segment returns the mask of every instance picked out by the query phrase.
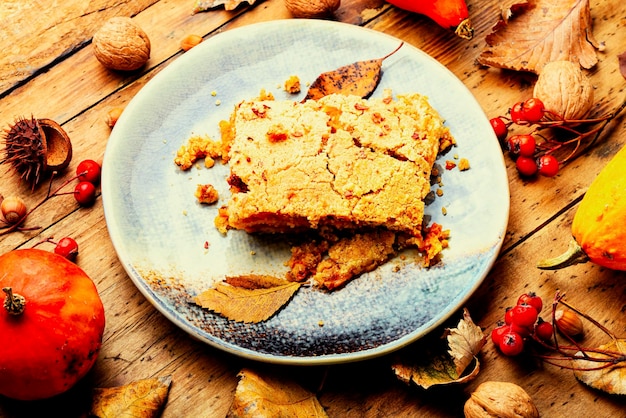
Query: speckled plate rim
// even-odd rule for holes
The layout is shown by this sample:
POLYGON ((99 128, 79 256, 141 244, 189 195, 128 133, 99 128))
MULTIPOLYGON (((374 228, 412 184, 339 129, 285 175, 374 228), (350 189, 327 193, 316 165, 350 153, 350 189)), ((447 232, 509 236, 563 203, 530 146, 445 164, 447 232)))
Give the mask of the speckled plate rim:
MULTIPOLYGON (((102 191, 106 222, 113 245, 125 270, 140 292, 170 321, 196 339, 235 355, 262 362, 304 365, 332 364, 364 360, 393 352, 417 340, 441 324, 462 306, 483 281, 498 255, 507 227, 509 211, 509 192, 504 161, 496 138, 483 111, 469 91, 449 70, 427 54, 407 44, 384 62, 382 79, 374 97, 389 87, 395 92, 418 92, 426 94, 448 123, 459 144, 453 152, 469 157, 472 168, 466 172, 444 173, 445 193, 457 198, 438 199, 426 209, 428 216, 452 230, 451 248, 444 251, 443 264, 429 269, 401 266, 409 273, 397 275, 400 287, 419 272, 420 287, 400 292, 379 279, 390 277, 399 265, 389 265, 354 281, 347 287, 327 297, 343 309, 350 294, 363 295, 372 292, 372 281, 377 292, 397 298, 402 307, 420 304, 424 307, 414 325, 408 317, 400 335, 372 342, 370 327, 359 329, 358 317, 346 326, 349 331, 337 352, 315 353, 317 345, 324 345, 326 335, 314 336, 316 331, 299 333, 301 312, 288 312, 302 308, 293 301, 271 321, 285 319, 285 329, 290 326, 282 340, 269 339, 268 332, 282 332, 281 327, 256 330, 248 337, 248 329, 257 326, 237 324, 233 331, 239 336, 230 340, 230 331, 207 331, 202 324, 212 313, 198 313, 190 305, 189 298, 174 296, 176 283, 169 283, 167 291, 156 287, 148 276, 155 271, 167 278, 183 277, 198 258, 195 248, 176 251, 167 244, 177 243, 174 231, 193 237, 202 219, 212 226, 212 218, 198 204, 179 218, 181 195, 194 201, 190 179, 173 165, 173 153, 190 135, 207 131, 217 136, 216 120, 226 119, 235 102, 256 95, 260 89, 275 86, 274 93, 280 98, 280 82, 295 73, 305 81, 312 81, 318 74, 358 60, 377 58, 394 49, 401 41, 385 34, 357 26, 328 21, 291 19, 254 24, 218 34, 178 58, 146 84, 129 103, 111 134, 103 162, 102 191), (281 352, 281 345, 298 348, 293 337, 316 340, 307 354, 281 352), (167 181, 161 185, 169 199, 148 190, 162 174, 167 181), (259 336, 266 335, 268 349, 256 343, 259 336), (171 269, 160 264, 171 257, 176 265, 171 269), (232 93, 244 86, 236 95, 223 96, 221 88, 228 85, 225 91, 232 93), (219 61, 220 71, 206 67, 212 61, 219 61), (213 114, 207 118, 198 109, 199 102, 205 104, 204 112, 213 114), (461 220, 462 229, 455 229, 455 219, 461 220), (303 57, 314 61, 295 65, 303 57), (357 336, 361 330, 366 336, 363 341, 357 336), (449 215, 441 214, 445 204, 449 215)), ((335 338, 343 324, 330 318, 319 330, 335 338)), ((392 307, 373 318, 371 324, 385 328, 386 314, 396 315, 392 307)), ((310 292, 296 298, 312 298, 305 303, 319 305, 318 295, 310 292)), ((208 285, 201 280, 192 292, 197 293, 208 285)), ((394 319, 394 325, 403 328, 404 320, 394 319)), ((271 250, 262 261, 274 261, 271 250)), ((218 171, 211 176, 223 176, 225 172, 218 171)), ((217 246, 212 239, 209 252, 217 246)), ((271 249, 274 243, 262 243, 271 249)))

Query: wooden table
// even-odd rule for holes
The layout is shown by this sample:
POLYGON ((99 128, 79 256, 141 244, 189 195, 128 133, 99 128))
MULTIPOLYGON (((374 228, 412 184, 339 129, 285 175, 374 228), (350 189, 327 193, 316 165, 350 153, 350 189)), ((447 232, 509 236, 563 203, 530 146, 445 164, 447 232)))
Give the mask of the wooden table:
MULTIPOLYGON (((43 226, 36 232, 16 232, 0 237, 0 252, 32 246, 43 238, 72 236, 80 243, 79 265, 94 279, 105 306, 107 323, 102 350, 93 371, 78 386, 58 398, 28 404, 0 398, 0 416, 39 416, 43 410, 50 416, 73 416, 90 388, 122 385, 138 379, 171 374, 173 384, 163 417, 223 417, 228 412, 237 382, 237 373, 244 367, 278 370, 317 392, 319 400, 331 417, 418 416, 461 416, 463 403, 481 381, 502 380, 520 384, 532 397, 544 417, 626 416, 626 400, 591 390, 576 381, 571 371, 525 359, 503 357, 489 341, 480 354, 482 369, 477 379, 466 385, 426 390, 403 384, 391 374, 389 357, 349 364, 319 367, 266 366, 229 355, 196 341, 164 318, 136 289, 119 262, 108 235, 100 197, 92 208, 79 208, 72 199, 54 199, 28 218, 30 224, 43 226)), ((110 108, 125 106, 152 77, 183 54, 178 43, 188 34, 200 34, 209 42, 214 34, 260 21, 291 18, 281 0, 267 0, 252 7, 244 6, 232 11, 219 10, 192 15, 193 1, 170 0, 30 2, 4 0, 0 6, 0 123, 4 128, 20 115, 49 118, 61 123, 74 142, 74 158, 65 176, 69 177, 82 158, 102 159, 110 131, 104 120, 110 108), (92 55, 91 37, 104 21, 113 16, 131 16, 149 34, 153 52, 147 66, 140 73, 124 74, 104 69, 92 55)), ((510 220, 502 251, 492 271, 467 305, 475 321, 488 333, 522 292, 534 290, 549 301, 557 289, 566 292, 569 301, 621 336, 626 336, 626 275, 587 263, 551 273, 533 267, 538 260, 561 252, 570 236, 570 223, 580 199, 598 172, 626 141, 626 124, 621 120, 611 137, 562 170, 556 178, 531 181, 520 179, 512 162, 507 159, 511 198, 510 220)), ((467 0, 476 32, 472 41, 463 40, 443 30, 426 18, 397 9, 379 0, 344 0, 334 19, 384 32, 424 50, 449 68, 473 93, 489 117, 504 113, 514 102, 530 97, 536 76, 478 66, 476 60, 498 16, 499 0, 467 0)), ((591 0, 595 37, 606 45, 597 65, 589 71, 598 102, 616 106, 623 99, 626 85, 617 68, 617 55, 626 49, 626 3, 616 0, 591 0)), ((21 196, 30 202, 38 201, 45 195, 45 186, 32 192, 12 174, 1 169, 0 194, 21 196)))

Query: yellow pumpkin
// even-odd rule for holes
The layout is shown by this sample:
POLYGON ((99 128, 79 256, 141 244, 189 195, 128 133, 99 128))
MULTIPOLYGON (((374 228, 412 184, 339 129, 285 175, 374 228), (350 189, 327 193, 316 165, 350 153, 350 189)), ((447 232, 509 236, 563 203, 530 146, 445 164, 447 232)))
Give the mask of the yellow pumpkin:
POLYGON ((568 251, 558 257, 540 262, 537 266, 542 269, 557 269, 578 263, 590 261, 601 266, 616 270, 626 270, 626 147, 623 147, 602 170, 594 180, 577 208, 572 225, 572 231, 573 239, 570 244, 568 251))

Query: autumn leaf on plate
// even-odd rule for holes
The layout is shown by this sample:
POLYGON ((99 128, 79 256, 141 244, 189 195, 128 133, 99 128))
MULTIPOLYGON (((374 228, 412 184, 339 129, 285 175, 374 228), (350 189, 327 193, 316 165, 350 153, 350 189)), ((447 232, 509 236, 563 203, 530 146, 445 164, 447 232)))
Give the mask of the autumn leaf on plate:
POLYGON ((445 333, 445 343, 439 344, 433 344, 429 341, 415 344, 417 349, 404 352, 395 363, 392 368, 398 378, 406 383, 412 382, 425 389, 437 385, 468 382, 476 377, 480 369, 479 361, 476 356, 485 344, 486 338, 481 329, 473 323, 468 311, 464 308, 463 317, 456 328, 447 329, 445 333))
MULTIPOLYGON (((578 359, 572 360, 572 365, 575 377, 581 382, 595 389, 603 391, 610 394, 626 395, 626 339, 616 339, 607 344, 600 346, 598 351, 603 351, 604 354, 599 352, 593 354, 593 359, 616 359, 610 363, 588 360, 578 359)), ((579 351, 576 356, 583 355, 579 351)))
POLYGON ((369 97, 375 89, 380 81, 382 65, 383 61, 396 52, 403 46, 402 42, 396 49, 384 57, 376 59, 355 62, 328 72, 322 73, 311 85, 304 100, 310 99, 315 100, 319 99, 327 95, 335 93, 347 95, 355 95, 364 98, 369 97))
POLYGON ((594 66, 597 62, 596 50, 598 46, 592 33, 589 0, 528 0, 528 6, 524 12, 505 23, 501 21, 494 27, 494 31, 486 37, 487 45, 478 58, 479 63, 495 67, 519 71, 527 71, 539 74, 543 66, 548 62, 560 60, 567 60, 578 63, 582 67, 588 69, 594 66))
POLYGON ((251 5, 255 3, 256 0, 197 0, 194 5, 193 13, 196 13, 208 11, 217 7, 223 5, 225 10, 233 10, 242 3, 246 2, 251 5))
POLYGON ((225 281, 217 283, 215 287, 207 290, 196 296, 195 301, 198 305, 222 315, 227 318, 235 321, 249 323, 256 323, 267 320, 287 304, 301 285, 300 283, 292 282, 269 276, 259 275, 247 275, 227 278, 225 281))
POLYGON ((327 415, 315 395, 294 382, 277 376, 261 375, 249 369, 244 369, 238 374, 239 380, 232 405, 226 418, 267 417, 300 418, 326 418, 327 415))
POLYGON ((139 418, 154 418, 159 417, 166 403, 171 383, 171 376, 139 380, 123 386, 108 388, 94 388, 90 417, 105 418, 132 417, 139 418))

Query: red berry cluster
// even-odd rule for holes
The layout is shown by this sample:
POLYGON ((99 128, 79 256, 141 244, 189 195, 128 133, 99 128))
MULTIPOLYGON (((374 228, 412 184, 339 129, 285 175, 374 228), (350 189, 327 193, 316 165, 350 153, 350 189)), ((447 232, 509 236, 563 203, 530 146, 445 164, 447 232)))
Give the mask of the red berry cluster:
MULTIPOLYGON (((100 164, 93 160, 82 160, 77 167, 75 176, 66 180, 59 186, 52 190, 55 171, 51 178, 47 193, 44 198, 28 210, 23 202, 20 198, 20 211, 17 218, 8 222, 7 219, 3 219, 5 211, 4 208, 0 220, 0 236, 16 231, 24 231, 38 229, 40 227, 25 227, 24 224, 28 216, 50 199, 54 197, 71 194, 80 206, 90 206, 95 202, 96 196, 96 186, 99 184, 101 176, 101 168, 100 164), (69 192, 62 191, 74 180, 79 180, 73 191, 69 192)), ((59 250, 67 253, 73 250, 59 250)))
POLYGON ((96 196, 96 186, 99 184, 101 175, 101 166, 96 161, 87 159, 80 162, 76 170, 76 176, 79 181, 74 190, 74 197, 81 206, 90 206, 95 202, 96 196))
POLYGON ((543 307, 543 300, 533 292, 521 294, 515 306, 506 310, 504 317, 504 321, 499 323, 492 331, 491 336, 492 341, 499 349, 504 354, 508 356, 515 356, 520 354, 524 350, 525 340, 529 338, 537 338, 542 341, 549 341, 552 339, 554 330, 552 324, 543 320, 539 315, 543 307))
POLYGON ((537 98, 531 98, 514 104, 508 111, 508 116, 500 116, 490 119, 491 125, 502 147, 515 162, 519 174, 525 177, 531 177, 537 174, 548 177, 555 177, 561 166, 576 155, 584 150, 579 147, 584 139, 592 138, 591 144, 598 136, 608 121, 620 112, 626 105, 622 104, 616 112, 598 118, 578 120, 567 120, 555 113, 546 109, 542 101, 537 98), (532 127, 531 131, 527 133, 510 132, 513 126, 532 127), (580 130, 587 124, 604 122, 590 129, 580 130), (546 130, 551 130, 549 135, 544 134, 546 130))
POLYGON ((508 137, 510 124, 525 125, 539 124, 547 113, 542 101, 537 98, 531 98, 522 102, 516 103, 509 111, 510 118, 508 122, 501 116, 492 118, 490 122, 503 147, 515 161, 518 172, 522 175, 528 177, 538 174, 548 177, 553 177, 558 173, 560 164, 558 160, 552 153, 557 147, 545 147, 543 142, 538 141, 538 131, 525 134, 515 134, 508 137))

